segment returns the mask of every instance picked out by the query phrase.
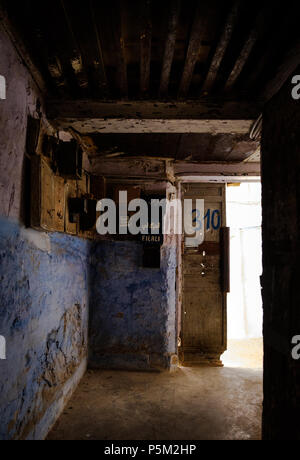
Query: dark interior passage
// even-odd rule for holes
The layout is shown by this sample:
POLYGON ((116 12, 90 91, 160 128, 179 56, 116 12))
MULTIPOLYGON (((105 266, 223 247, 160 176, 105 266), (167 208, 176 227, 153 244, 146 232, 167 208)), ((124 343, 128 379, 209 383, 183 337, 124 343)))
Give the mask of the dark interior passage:
MULTIPOLYGON (((299 252, 299 86, 300 76, 298 2, 238 1, 190 1, 124 0, 77 2, 69 0, 29 1, 0 0, 0 440, 37 440, 49 438, 146 439, 299 439, 300 381, 299 353, 300 331, 298 270, 299 252), (250 366, 221 368, 221 357, 228 345, 227 296, 230 290, 229 249, 229 229, 226 222, 224 191, 227 185, 262 179, 262 223, 263 263, 262 284, 264 349, 263 415, 261 419, 262 373, 250 366), (172 230, 167 236, 162 231, 162 217, 157 235, 122 234, 133 215, 131 208, 118 215, 118 231, 103 235, 98 232, 99 205, 108 198, 119 212, 124 204, 121 192, 126 192, 129 201, 159 199, 182 203, 185 197, 204 199, 205 239, 200 239, 204 226, 194 236, 172 230)), ((189 214, 197 217, 199 209, 197 204, 189 214)), ((246 357, 250 363, 252 350, 246 357)))

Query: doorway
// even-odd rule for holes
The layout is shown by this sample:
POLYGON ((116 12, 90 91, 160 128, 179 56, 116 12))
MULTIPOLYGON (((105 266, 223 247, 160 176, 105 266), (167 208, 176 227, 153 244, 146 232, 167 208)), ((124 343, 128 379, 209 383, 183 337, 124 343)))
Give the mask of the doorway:
POLYGON ((223 288, 221 267, 224 254, 222 240, 222 229, 226 228, 226 184, 188 183, 182 185, 182 197, 185 201, 189 200, 193 202, 193 211, 201 217, 201 213, 197 206, 197 200, 204 200, 203 216, 200 223, 203 239, 201 244, 196 243, 192 248, 187 243, 188 238, 184 238, 182 260, 182 315, 181 344, 179 355, 181 364, 188 367, 203 364, 209 364, 215 366, 222 366, 221 356, 227 348, 226 317, 226 292, 223 288))
POLYGON ((204 218, 205 240, 198 248, 187 248, 184 240, 182 246, 182 314, 179 356, 181 363, 187 366, 201 364, 223 365, 231 367, 251 368, 261 370, 263 366, 262 309, 260 278, 262 271, 262 242, 261 227, 262 221, 261 182, 248 182, 227 184, 207 183, 187 183, 182 185, 182 198, 201 198, 205 200, 204 218), (230 282, 224 288, 224 261, 227 257, 226 250, 231 253, 227 263, 230 282), (229 248, 224 247, 222 232, 226 228, 230 229, 229 248), (218 211, 220 218, 217 227, 208 217, 218 211))
POLYGON ((223 365, 233 367, 263 369, 262 304, 260 278, 262 271, 262 234, 261 230, 262 220, 261 189, 261 182, 254 183, 228 184, 226 191, 226 210, 227 224, 230 228, 230 291, 227 297, 227 333, 228 345, 227 350, 222 357, 223 365))

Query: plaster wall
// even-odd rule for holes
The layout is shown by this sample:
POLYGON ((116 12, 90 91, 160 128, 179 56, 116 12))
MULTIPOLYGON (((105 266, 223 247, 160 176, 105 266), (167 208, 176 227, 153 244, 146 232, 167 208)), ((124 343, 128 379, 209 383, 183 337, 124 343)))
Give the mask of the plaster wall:
POLYGON ((27 115, 43 117, 43 99, 6 33, 0 26, 0 73, 6 80, 6 99, 0 99, 0 335, 6 340, 6 360, 0 360, 0 439, 43 439, 59 415, 85 371, 87 363, 87 345, 89 286, 89 273, 88 269, 89 243, 83 240, 65 235, 41 233, 24 228, 22 221, 22 191, 27 122, 27 115))

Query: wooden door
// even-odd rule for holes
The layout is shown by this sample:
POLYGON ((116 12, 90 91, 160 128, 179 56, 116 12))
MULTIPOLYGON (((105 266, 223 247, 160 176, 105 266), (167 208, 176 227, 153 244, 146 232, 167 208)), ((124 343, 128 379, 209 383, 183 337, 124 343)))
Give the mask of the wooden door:
POLYGON ((221 228, 226 226, 226 215, 225 184, 183 184, 183 199, 204 199, 204 220, 203 224, 205 231, 204 243, 195 248, 190 248, 184 245, 183 262, 183 303, 180 356, 182 364, 187 366, 205 363, 216 365, 222 365, 220 357, 227 348, 226 295, 223 291, 221 283, 221 264, 222 260, 221 233, 221 228))

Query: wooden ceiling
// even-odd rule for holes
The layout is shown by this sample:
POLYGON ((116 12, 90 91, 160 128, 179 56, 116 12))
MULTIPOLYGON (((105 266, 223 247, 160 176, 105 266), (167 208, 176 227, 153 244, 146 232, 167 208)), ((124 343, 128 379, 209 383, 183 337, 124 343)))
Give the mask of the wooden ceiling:
POLYGON ((297 11, 297 2, 292 1, 224 0, 88 0, 84 1, 68 0, 6 0, 6 6, 9 16, 18 29, 47 83, 51 96, 70 99, 94 98, 101 99, 158 99, 197 98, 209 95, 244 97, 249 98, 261 96, 290 49, 299 38, 299 25, 297 11))
POLYGON ((190 124, 196 128, 189 131, 186 120, 255 120, 260 114, 264 103, 278 91, 288 76, 299 63, 300 47, 299 10, 297 1, 225 0, 91 0, 82 1, 69 0, 2 0, 8 16, 42 77, 49 102, 49 116, 58 128, 72 129, 82 136, 90 135, 91 154, 107 155, 120 153, 131 156, 144 154, 154 156, 170 157, 178 160, 205 161, 245 161, 258 149, 257 139, 250 139, 249 133, 235 131, 234 126, 229 131, 203 130, 203 125, 190 124), (103 122, 111 118, 118 122, 121 117, 136 121, 133 131, 103 130, 103 122), (164 119, 152 136, 148 129, 141 129, 139 120, 164 119), (170 120, 183 118, 175 133, 167 130, 165 121, 169 116, 170 120), (180 108, 182 103, 192 104, 192 115, 180 108))

